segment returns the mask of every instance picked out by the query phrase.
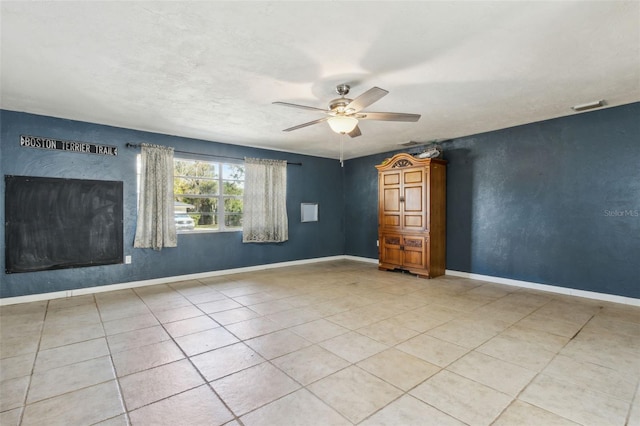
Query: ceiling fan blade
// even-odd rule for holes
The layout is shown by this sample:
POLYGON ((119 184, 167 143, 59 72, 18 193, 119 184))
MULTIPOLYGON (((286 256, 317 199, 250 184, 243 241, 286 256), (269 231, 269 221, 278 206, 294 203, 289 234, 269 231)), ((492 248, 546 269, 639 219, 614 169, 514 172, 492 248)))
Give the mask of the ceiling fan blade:
POLYGON ((326 113, 331 111, 325 109, 308 106, 290 103, 275 101, 277 102, 273 102, 273 104, 303 109, 311 110, 316 111, 320 111, 326 113))
POLYGON ((331 117, 325 117, 320 119, 294 126, 283 130, 284 132, 288 132, 302 128, 316 124, 326 121, 331 117))
POLYGON ((356 98, 349 103, 346 107, 347 110, 351 109, 357 112, 363 109, 377 101, 389 93, 388 91, 377 87, 373 87, 356 98))
POLYGON ((352 131, 347 134, 352 138, 356 138, 355 137, 361 136, 362 133, 361 132, 359 126, 356 126, 352 131))
POLYGON ((364 112, 359 114, 357 118, 364 120, 371 120, 392 121, 411 122, 415 122, 422 118, 420 114, 399 113, 383 112, 364 112))

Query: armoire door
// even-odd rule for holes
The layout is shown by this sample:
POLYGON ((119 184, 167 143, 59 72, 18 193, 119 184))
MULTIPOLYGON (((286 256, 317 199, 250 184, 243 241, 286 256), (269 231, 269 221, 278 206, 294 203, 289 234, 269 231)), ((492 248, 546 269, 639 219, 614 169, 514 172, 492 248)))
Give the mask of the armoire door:
POLYGON ((426 230, 427 206, 427 193, 426 186, 428 169, 422 167, 402 171, 402 178, 401 213, 402 231, 417 232, 421 232, 426 230))
POLYGON ((426 268, 427 266, 425 237, 421 236, 412 236, 404 235, 401 248, 403 255, 402 265, 407 267, 418 268, 426 268))
POLYGON ((379 180, 379 226, 383 229, 393 231, 399 231, 401 228, 401 218, 402 212, 401 207, 401 194, 402 170, 393 170, 380 174, 379 180))
POLYGON ((382 234, 379 241, 380 247, 380 262, 383 263, 401 266, 403 261, 402 242, 402 236, 398 234, 382 234))

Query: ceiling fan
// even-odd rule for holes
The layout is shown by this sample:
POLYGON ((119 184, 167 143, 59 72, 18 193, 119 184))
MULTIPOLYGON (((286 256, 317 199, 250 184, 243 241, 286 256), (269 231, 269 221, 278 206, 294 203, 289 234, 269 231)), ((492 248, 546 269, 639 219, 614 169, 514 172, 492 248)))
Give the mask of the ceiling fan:
POLYGON ((366 112, 362 110, 380 99, 389 93, 388 91, 377 87, 373 87, 354 99, 350 99, 345 97, 349 92, 350 86, 346 84, 341 84, 336 87, 336 91, 341 97, 330 101, 328 109, 317 108, 315 107, 283 102, 273 102, 273 104, 322 112, 328 116, 322 118, 285 129, 283 131, 288 132, 316 124, 321 123, 326 121, 334 132, 342 134, 347 134, 351 137, 357 137, 362 134, 358 125, 359 120, 373 120, 390 121, 415 122, 419 120, 421 116, 420 114, 397 113, 387 112, 366 112))

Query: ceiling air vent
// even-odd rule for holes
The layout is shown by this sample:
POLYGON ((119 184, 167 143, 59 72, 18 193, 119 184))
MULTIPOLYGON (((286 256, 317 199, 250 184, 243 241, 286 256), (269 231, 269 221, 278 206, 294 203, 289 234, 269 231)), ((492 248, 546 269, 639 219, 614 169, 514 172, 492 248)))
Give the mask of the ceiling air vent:
POLYGON ((441 138, 439 139, 434 139, 426 141, 421 142, 417 141, 411 141, 403 143, 397 144, 400 146, 408 147, 412 147, 430 145, 435 145, 442 144, 442 143, 450 141, 452 139, 441 138))
POLYGON ((604 100, 599 100, 592 102, 579 105, 578 105, 571 107, 574 111, 579 112, 588 110, 602 107, 606 105, 604 100))
POLYGON ((410 142, 401 143, 399 144, 400 146, 411 147, 419 145, 421 145, 425 144, 425 142, 419 143, 421 142, 412 141, 408 141, 410 142))

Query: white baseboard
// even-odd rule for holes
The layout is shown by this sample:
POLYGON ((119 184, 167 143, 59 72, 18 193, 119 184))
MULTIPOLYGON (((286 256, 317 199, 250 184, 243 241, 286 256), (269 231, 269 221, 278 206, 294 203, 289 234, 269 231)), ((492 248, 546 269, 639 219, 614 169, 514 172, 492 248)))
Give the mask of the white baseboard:
MULTIPOLYGON (((152 279, 62 291, 5 298, 0 298, 0 306, 41 301, 83 295, 169 283, 180 281, 213 277, 292 266, 339 260, 350 260, 374 264, 378 264, 378 259, 346 255, 339 255, 319 258, 298 260, 230 269, 152 279)), ((446 275, 454 276, 477 280, 550 292, 636 306, 640 306, 640 299, 555 286, 510 279, 470 273, 452 270, 446 270, 446 275)))
POLYGON ((356 256, 346 255, 345 255, 341 257, 345 260, 350 260, 362 262, 376 264, 376 266, 379 262, 380 261, 376 258, 368 258, 356 256))
MULTIPOLYGON (((0 306, 41 301, 62 298, 120 290, 174 282, 205 278, 271 269, 283 267, 346 259, 348 256, 341 255, 318 258, 307 259, 252 266, 199 273, 137 281, 98 286, 76 289, 21 296, 5 298, 0 298, 0 306)), ((350 256, 350 260, 359 260, 360 258, 350 256)))
POLYGON ((549 285, 511 279, 484 275, 465 272, 452 270, 446 270, 446 275, 454 276, 500 284, 538 290, 542 291, 573 296, 624 304, 636 306, 640 306, 640 299, 602 293, 549 285))

